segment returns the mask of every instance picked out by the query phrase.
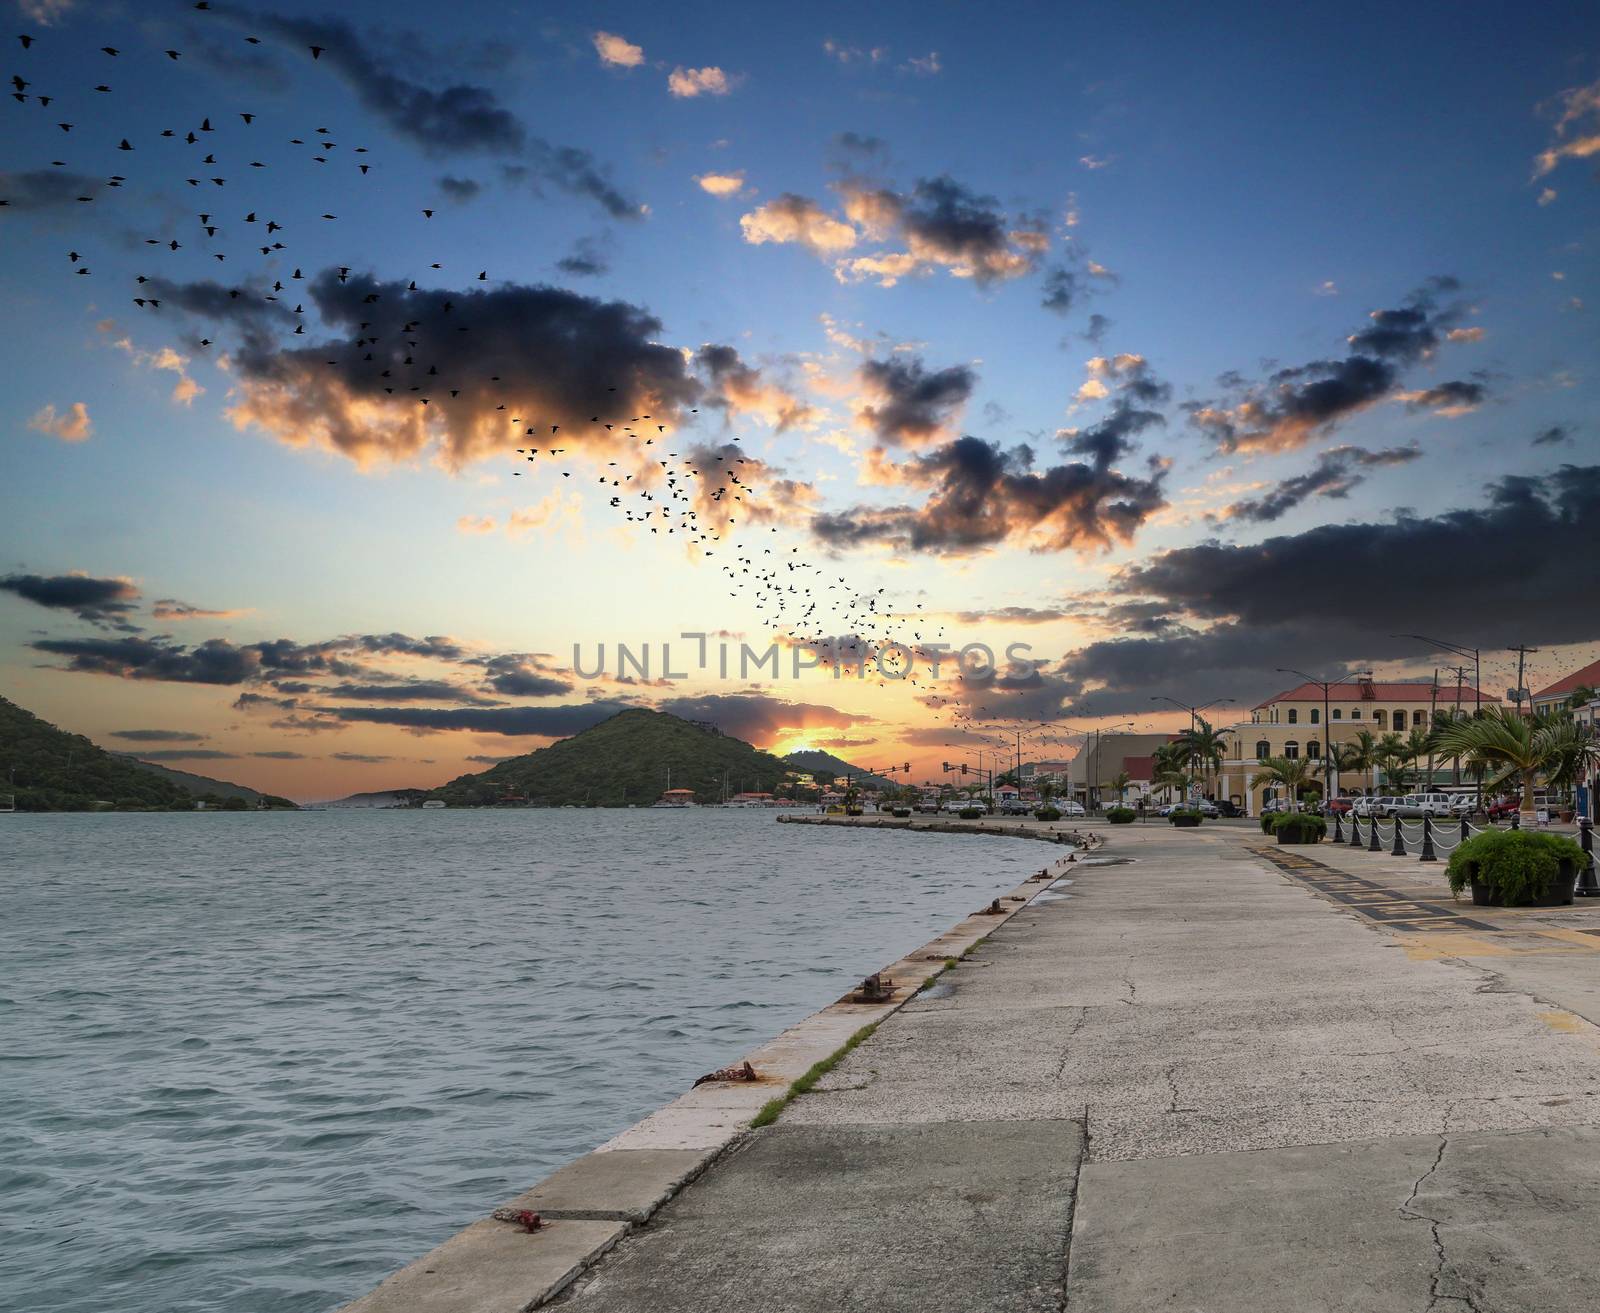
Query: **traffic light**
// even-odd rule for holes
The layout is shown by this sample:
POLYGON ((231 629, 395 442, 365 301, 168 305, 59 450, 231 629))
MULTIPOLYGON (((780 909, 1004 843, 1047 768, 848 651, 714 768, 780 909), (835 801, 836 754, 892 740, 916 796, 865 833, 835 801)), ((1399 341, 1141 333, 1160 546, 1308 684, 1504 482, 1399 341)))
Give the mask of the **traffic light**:
POLYGON ((960 768, 960 772, 964 775, 968 773, 968 763, 962 763, 960 768))

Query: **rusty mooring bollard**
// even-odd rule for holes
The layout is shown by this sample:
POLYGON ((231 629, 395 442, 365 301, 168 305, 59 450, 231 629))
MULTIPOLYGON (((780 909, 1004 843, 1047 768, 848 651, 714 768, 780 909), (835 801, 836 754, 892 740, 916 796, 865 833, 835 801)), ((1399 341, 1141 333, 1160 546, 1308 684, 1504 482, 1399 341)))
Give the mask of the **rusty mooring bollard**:
POLYGON ((545 1224, 538 1213, 533 1211, 508 1208, 500 1208, 492 1211, 491 1218, 497 1221, 517 1224, 526 1232, 535 1232, 545 1228, 545 1224))
POLYGON ((862 1003, 878 1003, 886 1001, 892 996, 894 989, 894 981, 880 973, 874 973, 864 979, 853 1000, 862 1003))

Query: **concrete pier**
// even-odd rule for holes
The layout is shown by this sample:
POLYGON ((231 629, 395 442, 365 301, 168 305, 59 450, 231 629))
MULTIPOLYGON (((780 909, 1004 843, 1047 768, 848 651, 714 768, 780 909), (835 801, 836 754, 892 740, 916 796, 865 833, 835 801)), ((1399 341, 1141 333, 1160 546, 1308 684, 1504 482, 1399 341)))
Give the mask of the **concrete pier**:
MULTIPOLYGON (((882 1004, 875 1031, 760 1129, 745 1129, 757 1103, 751 1090, 706 1094, 728 1123, 696 1134, 668 1108, 607 1149, 643 1155, 607 1187, 593 1178, 546 1182, 548 1229, 526 1235, 509 1223, 485 1222, 420 1264, 508 1277, 454 1285, 408 1269, 356 1308, 508 1312, 548 1301, 576 1313, 740 1309, 1194 1311, 1565 1310, 1600 1307, 1588 1246, 1600 1203, 1600 907, 1489 910, 1451 901, 1442 868, 1329 844, 1279 849, 1252 827, 1208 824, 1195 831, 1148 824, 1110 828, 1104 852, 1018 892, 994 925, 974 916, 944 946, 958 963, 909 997, 882 1004), (514 1278, 543 1250, 560 1282, 514 1278)), ((840 1002, 819 1041, 847 1034, 869 1006, 840 1002)), ((781 1079, 806 1055, 783 1061, 781 1039, 769 1058, 781 1079)))

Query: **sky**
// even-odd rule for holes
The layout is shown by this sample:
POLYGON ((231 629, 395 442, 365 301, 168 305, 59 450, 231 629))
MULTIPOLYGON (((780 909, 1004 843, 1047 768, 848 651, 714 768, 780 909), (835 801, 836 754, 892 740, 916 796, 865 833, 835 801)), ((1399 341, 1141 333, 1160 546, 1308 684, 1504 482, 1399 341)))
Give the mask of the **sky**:
POLYGON ((0 270, 9 316, 0 424, 0 691, 37 714, 111 748, 305 800, 439 782, 575 732, 628 705, 661 706, 779 751, 812 746, 924 780, 982 751, 1060 758, 1091 728, 1177 729, 1197 703, 1225 724, 1307 673, 1426 679, 1480 648, 1486 691, 1511 687, 1521 643, 1534 689, 1600 656, 1593 527, 1599 511, 1600 18, 1589 4, 1415 7, 975 5, 784 6, 352 3, 342 6, 4 0, 11 10, 0 188, 0 270), (962 667, 932 647, 980 644, 962 667))

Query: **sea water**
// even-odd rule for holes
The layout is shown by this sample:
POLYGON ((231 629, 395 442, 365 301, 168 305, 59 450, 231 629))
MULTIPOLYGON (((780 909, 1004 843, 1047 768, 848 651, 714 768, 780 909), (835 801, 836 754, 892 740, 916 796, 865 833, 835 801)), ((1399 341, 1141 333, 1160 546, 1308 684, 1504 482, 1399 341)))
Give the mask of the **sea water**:
POLYGON ((37 1311, 319 1313, 334 1308, 560 1165, 588 1150, 1022 880, 1052 855, 1027 841, 776 824, 772 812, 706 808, 680 811, 516 810, 0 816, 0 1305, 37 1311))

